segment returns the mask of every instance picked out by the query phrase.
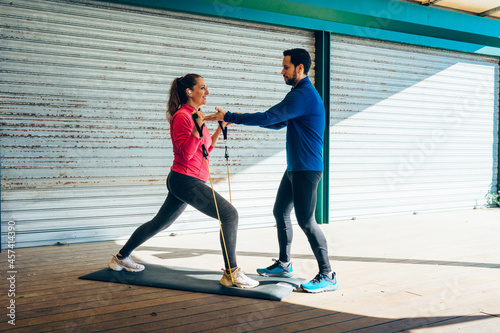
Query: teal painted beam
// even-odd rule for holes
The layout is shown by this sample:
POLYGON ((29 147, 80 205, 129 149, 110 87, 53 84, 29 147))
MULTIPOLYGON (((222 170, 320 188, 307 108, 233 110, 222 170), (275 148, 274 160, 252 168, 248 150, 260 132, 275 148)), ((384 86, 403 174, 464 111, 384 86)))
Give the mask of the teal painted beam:
POLYGON ((447 11, 430 7, 411 4, 394 0, 366 0, 350 1, 328 0, 192 0, 177 1, 164 0, 99 0, 105 2, 115 2, 198 14, 233 19, 304 29, 328 31, 332 33, 429 47, 500 57, 500 21, 447 11))
POLYGON ((247 0, 243 1, 227 0, 202 0, 217 5, 223 5, 227 3, 236 3, 238 7, 318 20, 352 25, 362 27, 373 27, 378 29, 452 40, 498 47, 500 46, 500 23, 489 19, 422 6, 410 4, 395 0, 347 1, 332 1, 318 0, 314 1, 296 0, 247 0), (489 30, 496 27, 496 30, 489 30))
POLYGON ((418 26, 426 26, 445 29, 447 30, 482 35, 498 39, 500 35, 500 21, 452 11, 448 10, 395 0, 358 0, 354 1, 316 0, 285 0, 286 2, 309 5, 341 11, 366 15, 372 17, 373 21, 369 24, 383 29, 389 26, 390 21, 396 21, 404 22, 418 26))

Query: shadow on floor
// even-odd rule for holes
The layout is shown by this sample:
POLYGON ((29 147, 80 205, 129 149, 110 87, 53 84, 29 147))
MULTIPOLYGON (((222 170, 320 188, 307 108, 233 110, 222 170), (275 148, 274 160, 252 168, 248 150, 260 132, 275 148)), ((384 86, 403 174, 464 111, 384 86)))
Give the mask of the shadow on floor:
MULTIPOLYGON (((453 266, 483 268, 500 269, 500 263, 486 263, 474 262, 452 261, 442 260, 420 259, 390 258, 364 257, 342 256, 329 256, 331 261, 373 262, 378 263, 410 264, 421 265, 453 266)), ((146 246, 142 246, 137 250, 160 251, 165 253, 154 254, 152 255, 160 259, 174 259, 195 257, 207 254, 221 254, 221 250, 205 249, 183 248, 147 247, 146 246)), ((277 257, 276 253, 249 251, 238 251, 237 256, 260 257, 277 257)), ((314 255, 298 254, 294 254, 293 259, 306 259, 315 260, 314 255)))

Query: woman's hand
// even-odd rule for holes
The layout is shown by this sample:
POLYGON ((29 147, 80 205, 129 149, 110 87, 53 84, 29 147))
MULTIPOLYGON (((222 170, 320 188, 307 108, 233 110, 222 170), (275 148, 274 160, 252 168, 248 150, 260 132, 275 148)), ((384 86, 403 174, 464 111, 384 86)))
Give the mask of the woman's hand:
POLYGON ((193 119, 197 122, 197 124, 201 127, 206 119, 206 117, 203 112, 202 112, 200 108, 198 111, 193 111, 192 114, 193 119))
MULTIPOLYGON (((216 107, 217 113, 207 116, 205 118, 206 121, 224 121, 224 117, 226 113, 226 111, 220 108, 216 107)), ((225 126, 227 126, 227 124, 222 124, 225 126)))
MULTIPOLYGON (((192 117, 194 121, 195 121, 199 128, 201 128, 206 118, 200 108, 198 111, 193 111, 192 113, 192 117)), ((192 134, 199 138, 200 138, 200 135, 196 126, 194 126, 192 134)))

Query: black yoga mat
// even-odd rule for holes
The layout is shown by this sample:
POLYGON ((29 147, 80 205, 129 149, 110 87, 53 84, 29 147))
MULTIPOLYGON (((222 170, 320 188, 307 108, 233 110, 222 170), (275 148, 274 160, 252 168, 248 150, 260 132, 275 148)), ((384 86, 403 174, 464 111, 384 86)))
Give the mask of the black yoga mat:
POLYGON ((260 282, 259 286, 248 289, 222 286, 219 282, 222 276, 222 271, 216 271, 188 268, 147 264, 145 270, 141 272, 126 272, 125 270, 117 272, 109 268, 105 268, 95 272, 79 277, 81 279, 101 281, 154 287, 199 292, 255 298, 281 301, 303 283, 306 281, 302 279, 278 277, 265 277, 254 274, 246 274, 250 277, 260 282))

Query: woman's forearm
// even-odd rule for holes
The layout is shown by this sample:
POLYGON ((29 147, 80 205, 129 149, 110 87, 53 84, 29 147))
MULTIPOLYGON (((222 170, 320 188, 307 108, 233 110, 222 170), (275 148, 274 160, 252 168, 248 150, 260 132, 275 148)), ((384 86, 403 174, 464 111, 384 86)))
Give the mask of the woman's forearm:
POLYGON ((217 141, 219 137, 222 132, 220 125, 219 127, 218 125, 216 130, 212 136, 212 141, 211 146, 214 147, 215 147, 217 141))

